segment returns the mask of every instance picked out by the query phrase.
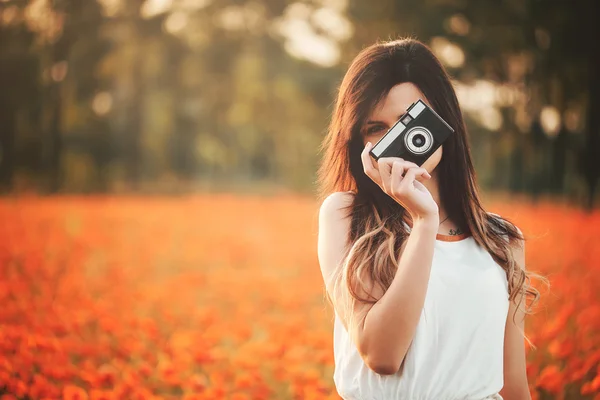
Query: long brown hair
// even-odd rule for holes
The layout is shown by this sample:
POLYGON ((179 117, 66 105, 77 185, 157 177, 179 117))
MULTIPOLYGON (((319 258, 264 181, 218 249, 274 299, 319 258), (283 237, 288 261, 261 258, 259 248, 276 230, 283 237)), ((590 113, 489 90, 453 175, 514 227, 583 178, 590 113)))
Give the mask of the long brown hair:
MULTIPOLYGON (((324 154, 318 171, 319 197, 321 201, 334 192, 354 192, 354 199, 346 209, 351 220, 351 227, 347 240, 347 251, 342 264, 333 279, 333 291, 339 291, 346 299, 346 312, 353 312, 355 301, 375 303, 377 298, 364 299, 358 295, 356 287, 367 289, 361 279, 364 272, 384 289, 388 289, 395 275, 400 247, 409 235, 402 224, 406 211, 402 206, 379 188, 364 172, 360 155, 364 147, 361 129, 370 111, 386 97, 392 87, 400 83, 410 82, 418 87, 438 114, 456 130, 445 142, 441 159, 437 167, 440 199, 448 216, 459 226, 467 227, 476 242, 488 251, 492 257, 506 272, 510 301, 519 298, 518 306, 529 315, 541 294, 530 283, 534 276, 548 283, 546 278, 523 268, 516 263, 509 248, 515 241, 525 240, 523 234, 511 221, 496 214, 486 212, 482 206, 468 142, 467 132, 457 97, 447 72, 429 48, 416 39, 406 38, 375 43, 365 48, 355 57, 341 83, 328 131, 320 150, 324 154), (532 300, 527 308, 527 296, 532 300)), ((332 302, 331 296, 326 292, 327 299, 332 302)), ((366 314, 357 318, 362 322, 366 314)), ((522 331, 530 344, 535 347, 522 331)))

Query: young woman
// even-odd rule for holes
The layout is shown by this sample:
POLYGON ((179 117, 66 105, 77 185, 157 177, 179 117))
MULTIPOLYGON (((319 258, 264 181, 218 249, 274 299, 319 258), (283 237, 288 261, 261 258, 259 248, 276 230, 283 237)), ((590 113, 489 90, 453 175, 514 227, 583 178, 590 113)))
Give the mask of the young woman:
POLYGON ((446 71, 427 46, 412 38, 376 43, 362 50, 351 64, 342 82, 328 133, 323 143, 324 157, 319 170, 321 205, 319 215, 318 256, 327 296, 335 311, 334 333, 335 387, 345 400, 382 400, 399 399, 424 400, 493 399, 520 400, 530 399, 526 370, 524 319, 538 299, 540 293, 529 284, 534 273, 525 270, 524 238, 519 228, 501 216, 485 211, 481 202, 463 119, 456 95, 446 71), (456 131, 420 166, 396 156, 374 160, 367 152, 418 98, 430 105, 456 131), (533 297, 527 308, 526 296, 533 297))

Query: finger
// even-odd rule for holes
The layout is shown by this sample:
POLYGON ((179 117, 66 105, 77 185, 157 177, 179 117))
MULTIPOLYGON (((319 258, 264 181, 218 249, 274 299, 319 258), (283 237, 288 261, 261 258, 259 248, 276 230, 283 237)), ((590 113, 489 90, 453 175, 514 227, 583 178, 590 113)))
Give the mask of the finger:
POLYGON ((417 167, 415 173, 416 171, 415 176, 418 179, 423 179, 423 180, 427 179, 431 179, 431 176, 427 170, 423 167, 417 167))
POLYGON ((398 161, 394 161, 392 164, 391 179, 396 179, 399 183, 403 178, 403 176, 405 172, 409 167, 410 163, 408 166, 405 162, 398 161))
POLYGON ((416 189, 422 192, 428 192, 428 189, 419 181, 417 180, 413 181, 413 182, 415 189, 416 189))
POLYGON ((417 177, 427 179, 429 174, 425 168, 420 167, 418 168, 410 168, 405 172, 404 177, 400 183, 399 187, 401 191, 410 189, 410 186, 413 185, 417 177))
POLYGON ((389 157, 391 160, 401 162, 405 167, 406 168, 412 167, 419 168, 419 166, 415 163, 411 161, 398 157, 389 157))
POLYGON ((427 180, 431 178, 431 176, 425 168, 421 167, 418 167, 414 168, 410 168, 408 169, 413 169, 415 173, 414 176, 415 176, 415 180, 422 181, 427 180))
POLYGON ((392 168, 393 161, 388 157, 384 157, 379 159, 378 163, 379 167, 379 172, 384 190, 388 193, 392 193, 390 191, 392 187, 390 183, 391 178, 392 168))
POLYGON ((363 166, 364 171, 367 176, 380 186, 381 186, 381 177, 378 170, 373 164, 373 160, 369 153, 372 147, 372 145, 369 141, 363 150, 362 150, 361 154, 361 158, 363 166))
POLYGON ((392 196, 398 201, 398 198, 401 197, 399 191, 401 181, 404 179, 403 174, 406 169, 404 166, 405 164, 399 161, 395 161, 392 166, 392 170, 390 182, 392 196))
POLYGON ((402 174, 406 169, 411 168, 420 168, 418 165, 413 162, 406 160, 403 159, 399 157, 382 157, 381 159, 380 157, 380 162, 388 163, 390 172, 391 175, 392 171, 393 165, 398 164, 402 167, 402 174))
POLYGON ((403 194, 408 193, 412 186, 415 179, 415 175, 414 168, 409 168, 405 173, 403 178, 399 185, 398 186, 398 190, 400 194, 403 194))

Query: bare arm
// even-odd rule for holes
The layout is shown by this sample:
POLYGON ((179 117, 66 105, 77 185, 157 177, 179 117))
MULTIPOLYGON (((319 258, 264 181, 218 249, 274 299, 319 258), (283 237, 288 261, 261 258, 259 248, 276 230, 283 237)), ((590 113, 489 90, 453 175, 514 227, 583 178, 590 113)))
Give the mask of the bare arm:
POLYGON ((413 338, 423 307, 430 274, 437 226, 427 221, 417 221, 414 224, 401 257, 397 271, 390 287, 375 305, 370 310, 364 322, 361 345, 363 352, 373 358, 374 362, 381 374, 393 374, 397 372, 413 338))
MULTIPOLYGON (((519 310, 515 316, 516 326, 513 322, 513 315, 519 301, 519 295, 515 300, 510 303, 505 329, 504 350, 504 385, 499 394, 506 400, 530 400, 531 396, 529 390, 526 369, 526 356, 524 342, 524 338, 520 330, 524 330, 524 319, 525 315, 523 311, 519 310)), ((513 248, 512 251, 516 262, 524 268, 525 266, 525 247, 523 242, 513 248)))
MULTIPOLYGON (((389 289, 384 293, 382 288, 372 283, 366 274, 361 277, 371 289, 370 294, 379 299, 375 304, 365 303, 359 304, 355 309, 362 308, 367 314, 363 324, 358 324, 357 341, 356 345, 366 365, 374 371, 382 375, 393 374, 397 372, 412 340, 423 308, 430 272, 436 235, 438 226, 435 218, 421 219, 414 220, 410 236, 404 244, 396 274, 389 289)), ((345 244, 350 225, 349 219, 344 217, 344 212, 339 208, 352 202, 352 194, 339 192, 331 195, 321 205, 319 220, 318 256, 321 269, 326 285, 335 274, 339 273, 346 249, 345 244)), ((354 316, 345 316, 339 303, 342 299, 329 291, 336 310, 343 321, 354 316)), ((369 297, 363 291, 362 297, 369 297)))

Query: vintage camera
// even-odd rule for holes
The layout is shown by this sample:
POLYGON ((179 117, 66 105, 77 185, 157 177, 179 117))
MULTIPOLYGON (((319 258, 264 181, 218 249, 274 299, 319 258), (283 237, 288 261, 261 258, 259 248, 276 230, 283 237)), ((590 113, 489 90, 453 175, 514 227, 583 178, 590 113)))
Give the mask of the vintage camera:
POLYGON ((410 105, 406 112, 372 148, 369 153, 376 160, 382 157, 399 157, 421 166, 455 130, 430 107, 420 99, 410 105))

